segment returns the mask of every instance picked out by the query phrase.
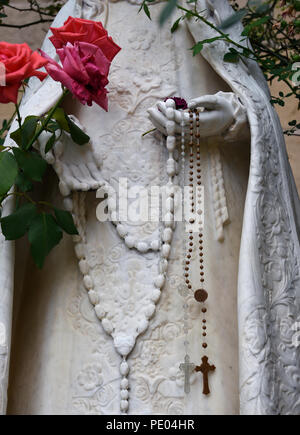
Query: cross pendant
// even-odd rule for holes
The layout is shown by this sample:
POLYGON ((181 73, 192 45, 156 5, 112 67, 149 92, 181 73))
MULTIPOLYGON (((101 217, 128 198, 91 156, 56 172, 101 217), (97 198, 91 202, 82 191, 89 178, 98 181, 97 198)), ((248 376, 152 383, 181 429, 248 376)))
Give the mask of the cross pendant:
POLYGON ((210 371, 213 371, 217 368, 213 365, 210 365, 208 362, 208 358, 207 356, 203 356, 202 359, 202 363, 200 366, 196 366, 195 369, 196 372, 201 372, 203 376, 203 393, 204 395, 208 395, 210 392, 208 379, 208 375, 210 371))
POLYGON ((190 376, 195 369, 195 365, 192 363, 190 363, 190 360, 189 355, 185 355, 185 362, 180 364, 179 368, 184 372, 184 390, 187 395, 190 391, 190 376))

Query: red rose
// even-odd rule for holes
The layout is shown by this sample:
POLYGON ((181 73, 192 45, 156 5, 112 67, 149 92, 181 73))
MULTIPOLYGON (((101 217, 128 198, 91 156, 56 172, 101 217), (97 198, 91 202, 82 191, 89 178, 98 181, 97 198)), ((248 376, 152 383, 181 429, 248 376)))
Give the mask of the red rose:
POLYGON ((77 18, 69 17, 65 22, 63 26, 59 28, 50 28, 53 34, 54 35, 49 38, 57 50, 58 49, 64 47, 68 42, 72 44, 76 42, 86 42, 95 45, 100 48, 108 60, 111 61, 120 50, 120 47, 115 43, 111 37, 109 37, 101 22, 94 22, 94 21, 77 18))
POLYGON ((5 42, 0 42, 0 62, 4 65, 5 75, 5 85, 0 86, 0 103, 8 103, 10 102, 17 103, 18 91, 23 80, 30 77, 35 76, 42 80, 48 75, 46 73, 36 70, 44 66, 47 62, 45 59, 36 52, 32 52, 30 48, 26 43, 20 44, 12 44, 5 42))

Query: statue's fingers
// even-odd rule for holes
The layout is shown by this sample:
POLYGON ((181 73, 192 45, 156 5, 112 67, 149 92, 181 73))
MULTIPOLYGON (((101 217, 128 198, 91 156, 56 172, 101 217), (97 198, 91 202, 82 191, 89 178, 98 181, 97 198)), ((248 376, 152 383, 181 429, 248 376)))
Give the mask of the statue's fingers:
POLYGON ((55 157, 59 159, 63 154, 65 149, 65 138, 62 138, 55 143, 54 148, 53 147, 55 157))
POLYGON ((220 105, 219 97, 215 95, 208 95, 193 99, 188 103, 189 110, 190 109, 194 109, 200 107, 202 107, 210 110, 219 107, 220 105))
POLYGON ((96 165, 95 162, 91 161, 92 162, 87 162, 87 166, 89 170, 91 178, 95 181, 98 182, 100 177, 99 178, 100 173, 99 169, 96 165))
POLYGON ((96 178, 94 178, 89 168, 88 164, 81 164, 80 167, 81 173, 82 171, 84 181, 89 185, 91 189, 94 189, 98 187, 98 183, 96 178))
POLYGON ((222 115, 220 118, 220 113, 216 111, 213 110, 211 111, 200 112, 198 116, 199 117, 200 129, 203 124, 219 123, 220 119, 222 119, 222 115))
POLYGON ((152 109, 148 109, 148 111, 149 117, 154 126, 165 135, 167 135, 166 127, 165 126, 167 121, 164 115, 156 109, 150 108, 152 109))
POLYGON ((190 119, 189 117, 189 113, 185 111, 176 110, 174 111, 175 117, 175 121, 176 123, 181 125, 182 124, 182 120, 184 117, 184 123, 185 125, 189 123, 190 119))
POLYGON ((158 110, 164 114, 165 116, 166 114, 166 108, 167 110, 166 104, 165 102, 159 101, 157 104, 157 106, 158 110))
POLYGON ((151 120, 155 128, 161 132, 164 136, 167 136, 168 135, 167 132, 166 128, 159 123, 154 120, 151 120))
POLYGON ((85 163, 81 162, 78 166, 77 165, 78 171, 81 175, 81 179, 83 182, 83 180, 87 182, 92 179, 91 178, 90 172, 85 163))
POLYGON ((51 150, 46 153, 45 152, 48 140, 52 137, 52 133, 47 132, 43 131, 36 142, 34 143, 33 147, 38 151, 39 151, 43 159, 47 161, 47 163, 52 164, 54 163, 55 159, 53 152, 51 150))

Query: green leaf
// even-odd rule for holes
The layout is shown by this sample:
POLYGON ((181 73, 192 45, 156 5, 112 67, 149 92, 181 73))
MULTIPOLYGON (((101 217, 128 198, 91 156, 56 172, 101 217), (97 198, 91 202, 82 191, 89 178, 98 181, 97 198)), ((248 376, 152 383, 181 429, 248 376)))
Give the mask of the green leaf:
POLYGON ((13 185, 17 176, 18 172, 18 166, 16 161, 12 153, 8 152, 1 152, 0 155, 0 196, 5 195, 10 189, 13 185))
POLYGON ((27 192, 32 190, 33 189, 33 185, 30 180, 26 177, 24 173, 19 171, 19 172, 15 181, 15 183, 21 191, 22 192, 27 192))
POLYGON ((174 11, 177 5, 177 0, 168 0, 167 3, 167 4, 162 11, 159 18, 159 22, 160 26, 162 26, 172 14, 174 11))
POLYGON ((61 239, 63 234, 61 229, 58 225, 54 218, 51 214, 43 213, 39 214, 31 221, 28 234, 28 238, 31 245, 31 253, 36 264, 40 269, 43 267, 46 257, 53 248, 59 243, 61 239))
POLYGON ((60 107, 58 107, 55 111, 52 116, 53 119, 55 119, 61 128, 62 129, 68 132, 70 132, 68 118, 64 111, 64 109, 60 107))
POLYGON ((272 18, 269 16, 265 16, 267 17, 263 17, 250 23, 246 26, 245 27, 242 33, 243 36, 247 36, 252 29, 259 26, 264 24, 270 20, 272 18))
POLYGON ((49 152, 53 147, 55 143, 56 137, 55 133, 53 133, 53 134, 49 139, 46 144, 45 151, 45 153, 49 152))
POLYGON ((144 11, 150 20, 151 20, 151 17, 149 9, 146 3, 144 3, 143 6, 144 11))
POLYGON ((229 53, 226 53, 223 58, 224 62, 229 62, 234 63, 238 62, 239 58, 239 54, 236 50, 232 49, 230 49, 229 53))
POLYGON ((39 119, 37 116, 29 116, 27 117, 26 117, 23 124, 22 123, 22 128, 17 129, 17 130, 10 134, 10 137, 16 142, 18 146, 22 148, 27 149, 27 147, 34 135, 36 131, 37 126, 39 119))
POLYGON ((195 56, 201 52, 204 46, 203 46, 202 42, 199 42, 192 47, 193 52, 193 56, 195 56))
POLYGON ((83 145, 89 142, 90 141, 90 137, 83 132, 66 114, 66 119, 67 119, 70 131, 71 136, 74 142, 78 144, 79 145, 83 145))
POLYGON ((68 211, 62 210, 55 208, 54 210, 56 218, 57 221, 60 227, 67 233, 71 235, 76 235, 79 233, 78 232, 75 226, 72 215, 68 211))
POLYGON ((27 117, 26 117, 24 122, 22 126, 22 148, 27 149, 29 144, 35 133, 39 119, 37 116, 29 116, 27 117))
POLYGON ((42 159, 36 152, 30 151, 24 151, 14 147, 13 151, 19 166, 27 177, 32 180, 41 182, 48 165, 47 162, 42 159))
POLYGON ((247 10, 243 8, 236 12, 232 15, 223 21, 222 22, 220 26, 220 29, 226 29, 234 25, 238 22, 247 14, 247 10))
POLYGON ((48 124, 46 130, 47 128, 47 131, 55 132, 56 131, 61 129, 61 128, 58 122, 54 120, 50 120, 48 124))
POLYGON ((22 147, 22 138, 21 131, 22 130, 18 129, 16 130, 10 134, 11 139, 13 139, 18 146, 21 147, 22 147))
POLYGON ((36 206, 30 203, 26 203, 13 213, 1 219, 1 225, 2 231, 7 241, 8 240, 15 240, 20 238, 24 236, 28 229, 31 221, 37 215, 37 210, 36 206))
POLYGON ((216 37, 205 39, 198 42, 192 48, 193 52, 193 56, 194 56, 200 53, 202 50, 204 46, 204 44, 208 44, 213 42, 217 40, 224 39, 223 36, 216 36, 216 37))
POLYGON ((183 17, 181 17, 177 19, 174 23, 171 28, 171 33, 173 33, 178 29, 180 22, 182 18, 183 17))

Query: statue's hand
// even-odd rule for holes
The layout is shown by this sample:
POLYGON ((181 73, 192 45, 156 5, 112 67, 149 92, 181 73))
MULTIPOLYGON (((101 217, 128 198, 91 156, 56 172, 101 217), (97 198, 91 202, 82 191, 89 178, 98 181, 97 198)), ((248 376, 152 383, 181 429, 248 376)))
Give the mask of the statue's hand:
MULTIPOLYGON (((200 129, 200 135, 203 137, 215 136, 223 133, 235 122, 235 108, 232 102, 232 93, 220 92, 214 95, 208 95, 194 99, 189 102, 188 107, 192 109, 199 108, 205 109, 199 113, 200 129)), ((154 107, 149 109, 148 111, 150 119, 156 128, 165 135, 167 135, 166 124, 168 120, 166 114, 167 107, 165 102, 160 102, 154 107)), ((175 130, 177 134, 181 134, 182 124, 182 114, 184 117, 184 121, 187 132, 189 126, 190 120, 188 112, 183 112, 175 109, 175 130)))
MULTIPOLYGON (((53 166, 59 178, 59 185, 61 193, 65 196, 69 195, 71 191, 86 191, 99 188, 101 159, 94 150, 91 142, 85 145, 80 146, 74 143, 69 133, 63 131, 61 134, 57 132, 58 139, 52 150, 45 154, 45 146, 51 134, 46 132, 41 134, 36 145, 44 159, 53 166)), ((70 118, 83 130, 84 130, 75 117, 71 115, 70 118)))

